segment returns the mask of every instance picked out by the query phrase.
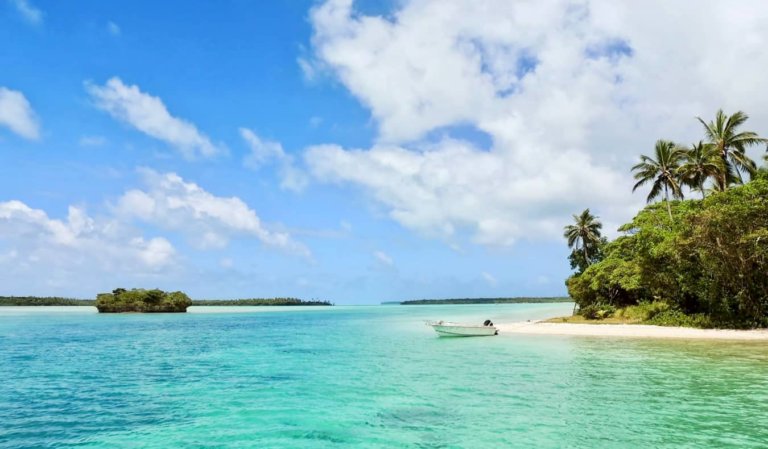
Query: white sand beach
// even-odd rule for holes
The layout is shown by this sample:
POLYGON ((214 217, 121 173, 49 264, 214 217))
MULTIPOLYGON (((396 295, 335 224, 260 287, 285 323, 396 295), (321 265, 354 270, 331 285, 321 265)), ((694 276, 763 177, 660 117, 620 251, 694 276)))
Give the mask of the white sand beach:
POLYGON ((496 323, 500 335, 529 334, 620 337, 659 338, 694 339, 768 341, 768 330, 736 330, 714 329, 700 329, 680 327, 669 327, 649 325, 614 324, 581 324, 555 323, 532 321, 533 322, 496 323))

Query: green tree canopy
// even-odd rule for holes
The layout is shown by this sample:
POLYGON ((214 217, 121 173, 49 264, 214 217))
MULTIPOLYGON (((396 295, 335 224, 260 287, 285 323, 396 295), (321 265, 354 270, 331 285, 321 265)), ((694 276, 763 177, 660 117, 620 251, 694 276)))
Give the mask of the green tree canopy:
POLYGON ((742 178, 741 173, 746 172, 751 176, 755 174, 756 168, 756 163, 746 155, 746 149, 751 146, 768 142, 755 132, 737 130, 750 118, 744 112, 738 111, 729 116, 721 109, 717 111, 714 121, 706 122, 701 118, 697 117, 700 123, 704 126, 707 139, 721 159, 723 170, 716 176, 715 180, 719 190, 725 190, 731 183, 738 182, 742 178), (729 172, 737 176, 729 176, 729 172))
POLYGON ((572 267, 578 266, 581 272, 590 265, 599 255, 602 238, 601 234, 602 224, 597 217, 591 214, 589 209, 586 209, 577 215, 573 215, 574 223, 564 227, 564 236, 567 240, 568 245, 573 251, 571 257, 572 267))
POLYGON ((672 219, 671 208, 669 204, 670 191, 674 198, 682 198, 683 196, 678 176, 678 170, 685 151, 672 141, 658 140, 655 145, 653 157, 642 155, 640 162, 631 168, 637 181, 633 188, 633 192, 647 183, 651 183, 651 190, 647 198, 649 203, 663 193, 670 219, 672 219))

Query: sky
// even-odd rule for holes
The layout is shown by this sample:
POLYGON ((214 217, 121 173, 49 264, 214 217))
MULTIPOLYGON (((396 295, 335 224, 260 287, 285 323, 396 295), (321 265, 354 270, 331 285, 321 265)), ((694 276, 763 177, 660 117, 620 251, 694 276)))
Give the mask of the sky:
MULTIPOLYGON (((750 114, 746 129, 768 136, 768 28, 768 10, 762 1, 682 1, 375 0, 168 2, 0 0, 0 295, 46 295, 87 297, 122 286, 184 290, 194 298, 293 297, 330 300, 338 304, 366 304, 420 298, 541 296, 565 295, 564 280, 570 272, 562 229, 585 207, 600 217, 609 237, 645 203, 645 192, 632 193, 631 166, 661 138, 689 144, 704 138, 697 116, 710 120, 718 108, 750 114)), ((759 159, 764 149, 752 149, 750 155, 759 159)))

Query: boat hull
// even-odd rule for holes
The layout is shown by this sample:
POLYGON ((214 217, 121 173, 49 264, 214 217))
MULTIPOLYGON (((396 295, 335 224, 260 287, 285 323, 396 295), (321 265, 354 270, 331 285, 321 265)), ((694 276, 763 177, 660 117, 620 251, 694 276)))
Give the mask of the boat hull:
POLYGON ((492 336, 497 335, 498 331, 494 326, 475 326, 463 325, 441 324, 430 324, 440 337, 462 337, 485 336, 492 336))

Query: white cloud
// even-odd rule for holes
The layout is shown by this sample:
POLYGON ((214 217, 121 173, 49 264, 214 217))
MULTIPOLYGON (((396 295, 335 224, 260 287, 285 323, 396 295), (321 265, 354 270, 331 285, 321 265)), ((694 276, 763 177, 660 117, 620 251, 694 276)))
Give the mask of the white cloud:
POLYGON ((10 0, 17 10, 25 20, 34 25, 41 24, 43 19, 43 14, 41 10, 35 7, 27 0, 10 0))
POLYGON ((498 283, 497 279, 492 275, 486 272, 481 272, 481 276, 486 283, 491 286, 496 286, 498 283))
POLYGON ((254 237, 266 245, 310 258, 310 251, 303 245, 293 240, 288 233, 269 230, 254 211, 238 197, 221 197, 213 195, 196 184, 185 181, 175 173, 162 174, 148 169, 142 170, 147 190, 130 190, 120 197, 115 207, 117 215, 126 218, 133 218, 171 230, 184 232, 195 246, 202 248, 220 248, 226 246, 233 237, 254 237))
POLYGON ((329 0, 313 9, 310 16, 314 29, 312 59, 333 75, 368 108, 379 127, 379 141, 368 149, 347 149, 334 144, 309 147, 304 158, 317 179, 360 186, 389 211, 390 216, 404 226, 432 235, 451 236, 461 229, 469 230, 477 243, 506 246, 521 238, 558 238, 571 213, 590 207, 603 217, 608 231, 627 219, 643 202, 642 195, 631 196, 631 166, 639 154, 650 151, 656 138, 672 138, 687 143, 702 137, 695 115, 711 116, 720 106, 730 112, 741 108, 752 115, 748 128, 768 135, 768 90, 759 88, 768 65, 764 44, 768 39, 768 11, 760 0, 738 2, 738 6, 716 2, 647 2, 639 9, 634 3, 597 0, 580 2, 554 1, 459 0, 451 2, 435 0, 404 1, 390 16, 366 16, 353 9, 351 0, 329 0), (434 140, 435 130, 450 136, 451 127, 461 125, 490 136, 490 149, 450 137, 434 140))
POLYGON ((30 104, 26 98, 21 92, 8 89, 4 87, 0 87, 0 126, 5 126, 15 133, 25 138, 34 140, 39 138, 39 125, 34 112, 30 104))
POLYGON ((113 77, 103 86, 87 83, 86 88, 93 99, 97 107, 107 112, 114 118, 123 122, 152 137, 165 142, 180 151, 185 158, 192 159, 196 157, 211 157, 224 150, 213 144, 207 136, 199 131, 195 125, 189 122, 171 115, 160 98, 144 93, 135 85, 126 85, 118 77, 113 77))
POLYGON ((85 265, 93 268, 99 266, 116 270, 124 269, 133 272, 151 272, 167 267, 173 263, 174 249, 166 239, 158 237, 147 240, 140 236, 131 235, 128 229, 113 220, 97 220, 87 215, 82 208, 70 206, 66 220, 62 220, 50 218, 45 211, 32 208, 19 200, 0 202, 0 241, 13 247, 12 253, 24 260, 18 263, 38 263, 42 265, 57 265, 62 268, 69 264, 74 268, 85 265))
POLYGON ((279 172, 281 179, 281 188, 294 191, 302 191, 306 186, 308 182, 307 175, 301 170, 295 166, 293 157, 285 152, 282 146, 279 142, 262 139, 251 130, 246 128, 239 128, 241 137, 245 140, 252 152, 244 158, 243 163, 246 167, 256 170, 275 161, 279 166, 279 172))
POLYGON ((387 254, 385 252, 378 250, 373 253, 374 258, 380 263, 384 265, 389 267, 394 266, 394 262, 392 258, 387 254))
POLYGON ((118 36, 121 35, 121 28, 115 23, 111 21, 110 20, 107 24, 107 29, 110 34, 114 36, 118 36))

